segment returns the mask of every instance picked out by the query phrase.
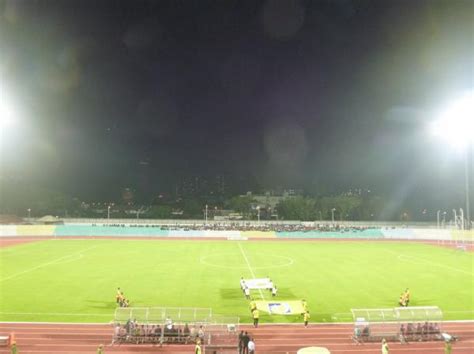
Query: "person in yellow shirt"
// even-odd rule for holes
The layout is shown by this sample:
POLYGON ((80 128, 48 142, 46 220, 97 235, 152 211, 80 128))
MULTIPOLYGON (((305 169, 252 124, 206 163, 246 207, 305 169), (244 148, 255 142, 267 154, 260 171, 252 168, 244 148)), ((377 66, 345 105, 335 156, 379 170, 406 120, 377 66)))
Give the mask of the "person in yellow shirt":
POLYGON ((304 299, 301 301, 303 309, 304 310, 302 314, 303 316, 307 311, 308 313, 308 307, 307 303, 305 299, 304 299))
POLYGON ((451 341, 445 341, 444 353, 447 354, 451 354, 452 352, 452 346, 451 341))
POLYGON ((385 337, 382 341, 382 354, 389 354, 390 351, 389 346, 385 339, 385 337))
POLYGON ((201 341, 199 339, 196 341, 195 350, 195 354, 202 354, 201 348, 200 343, 201 345, 201 341))
POLYGON ((99 345, 99 346, 97 350, 97 354, 104 354, 103 348, 103 344, 99 345))
POLYGON ((310 319, 310 314, 308 310, 307 312, 305 312, 303 316, 304 322, 304 326, 307 327, 309 319, 310 319))
POLYGON ((257 306, 255 301, 251 301, 250 304, 250 310, 252 314, 253 312, 253 311, 257 309, 257 306))
POLYGON ((259 317, 259 313, 258 309, 255 309, 252 313, 253 317, 253 321, 255 329, 257 326, 258 328, 259 317))
POLYGON ((121 297, 122 296, 121 293, 120 287, 118 287, 117 290, 116 299, 116 303, 119 304, 121 297))
POLYGON ((404 307, 406 306, 406 303, 405 294, 401 294, 399 298, 399 306, 404 307))
POLYGON ((11 354, 17 354, 18 352, 17 345, 16 347, 16 343, 14 340, 11 344, 11 354))
POLYGON ((409 288, 406 288, 405 292, 404 293, 405 303, 406 305, 404 306, 408 306, 410 301, 410 292, 409 288))

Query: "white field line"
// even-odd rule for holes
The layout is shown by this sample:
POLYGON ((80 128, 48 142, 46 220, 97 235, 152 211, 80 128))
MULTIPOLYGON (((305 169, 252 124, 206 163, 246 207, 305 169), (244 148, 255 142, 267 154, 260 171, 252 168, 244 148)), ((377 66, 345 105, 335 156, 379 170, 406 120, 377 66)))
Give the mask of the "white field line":
POLYGON ((71 254, 63 256, 57 259, 44 263, 41 264, 32 268, 19 272, 4 278, 1 278, 0 281, 1 282, 15 278, 18 276, 46 267, 57 263, 63 260, 76 255, 98 247, 99 246, 93 246, 88 248, 87 248, 71 254))
MULTIPOLYGON (((87 313, 70 313, 40 312, 0 312, 0 315, 13 315, 20 316, 24 315, 33 316, 81 316, 85 317, 90 316, 104 316, 113 317, 113 314, 87 313)), ((344 313, 333 313, 338 318, 344 318, 348 317, 352 318, 352 315, 349 311, 344 313)), ((474 310, 454 310, 452 311, 443 311, 443 313, 473 313, 474 310)), ((473 322, 473 320, 451 320, 442 322, 455 322, 453 323, 461 322, 473 322)), ((274 323, 272 324, 288 325, 292 325, 292 323, 274 323)), ((24 322, 19 323, 48 323, 50 322, 24 322)), ((327 325, 329 323, 312 323, 312 325, 319 324, 323 325, 327 325)), ((56 324, 58 322, 51 322, 52 324, 56 324)), ((349 322, 341 322, 346 324, 349 322)), ((0 324, 5 323, 0 321, 0 324)), ((330 322, 335 324, 336 322, 330 322)), ((70 322, 65 324, 71 324, 70 322)), ((14 321, 10 323, 15 323, 14 321)))
POLYGON ((90 316, 104 316, 113 317, 113 313, 109 314, 86 313, 59 313, 49 312, 45 313, 29 312, 0 312, 0 315, 15 315, 19 316, 23 315, 34 316, 38 315, 39 316, 81 316, 85 317, 90 316))
POLYGON ((473 272, 465 271, 465 270, 441 264, 427 260, 426 259, 415 256, 403 254, 388 250, 385 251, 387 252, 396 255, 398 259, 403 261, 404 259, 409 261, 411 259, 410 258, 416 261, 417 260, 421 261, 429 265, 435 266, 437 267, 446 269, 465 274, 473 276, 474 274, 473 272))
MULTIPOLYGON (((241 252, 245 260, 249 270, 253 278, 255 279, 256 277, 253 271, 246 255, 242 247, 240 241, 238 244, 241 252)), ((264 296, 262 291, 263 290, 259 289, 260 295, 262 300, 264 300, 264 296)))

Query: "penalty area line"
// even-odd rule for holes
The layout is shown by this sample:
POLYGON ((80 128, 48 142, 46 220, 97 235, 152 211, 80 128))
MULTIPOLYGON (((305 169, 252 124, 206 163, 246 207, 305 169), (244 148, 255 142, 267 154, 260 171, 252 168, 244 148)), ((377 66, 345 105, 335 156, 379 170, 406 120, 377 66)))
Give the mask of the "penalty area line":
POLYGON ((4 278, 0 279, 0 283, 1 282, 15 278, 18 276, 46 267, 50 265, 52 265, 56 264, 64 259, 66 259, 90 250, 99 247, 97 246, 93 246, 88 248, 87 248, 71 254, 63 256, 54 260, 50 261, 20 272, 11 275, 4 278))

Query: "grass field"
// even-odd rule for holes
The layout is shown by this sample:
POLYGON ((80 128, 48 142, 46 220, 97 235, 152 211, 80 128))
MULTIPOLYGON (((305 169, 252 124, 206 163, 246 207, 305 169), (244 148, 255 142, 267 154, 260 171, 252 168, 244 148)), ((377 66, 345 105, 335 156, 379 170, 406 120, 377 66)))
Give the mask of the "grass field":
MULTIPOLYGON (((116 288, 120 286, 134 306, 211 307, 214 313, 241 317, 241 322, 251 322, 247 303, 239 287, 239 277, 270 277, 279 288, 278 299, 283 300, 307 299, 313 322, 334 322, 351 321, 350 308, 396 307, 399 294, 408 286, 411 291, 411 306, 437 305, 443 310, 445 319, 474 319, 474 296, 473 253, 422 244, 386 242, 294 242, 149 240, 69 240, 59 239, 19 245, 0 249, 0 321, 110 322, 114 317, 116 288)), ((300 316, 275 316, 263 315, 260 322, 302 322, 300 316)), ((271 299, 270 293, 255 291, 253 297, 271 299)))

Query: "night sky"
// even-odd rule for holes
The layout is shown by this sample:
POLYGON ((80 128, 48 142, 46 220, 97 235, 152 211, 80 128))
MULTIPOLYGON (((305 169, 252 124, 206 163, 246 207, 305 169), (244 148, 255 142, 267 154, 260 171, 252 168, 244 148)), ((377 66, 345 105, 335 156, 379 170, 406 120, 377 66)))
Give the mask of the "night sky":
POLYGON ((255 178, 263 188, 302 188, 312 194, 337 193, 353 187, 369 188, 394 199, 412 198, 416 202, 435 205, 449 201, 463 205, 463 158, 429 135, 425 126, 447 102, 473 86, 473 43, 474 1, 373 0, 291 1, 190 1, 83 1, 0 0, 0 98, 13 107, 18 120, 15 126, 1 132, 2 177, 17 178, 57 188, 80 197, 116 195, 127 185, 145 192, 172 191, 176 181, 187 176, 220 174, 255 178))

